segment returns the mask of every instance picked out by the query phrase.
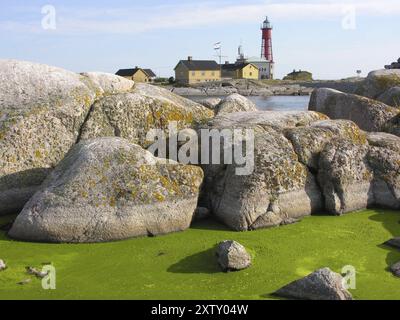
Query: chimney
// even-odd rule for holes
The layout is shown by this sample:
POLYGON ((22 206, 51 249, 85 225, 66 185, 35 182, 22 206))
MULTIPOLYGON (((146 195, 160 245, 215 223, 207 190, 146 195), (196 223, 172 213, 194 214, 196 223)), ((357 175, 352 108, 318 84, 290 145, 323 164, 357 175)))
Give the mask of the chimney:
POLYGON ((193 57, 192 56, 188 56, 188 61, 192 61, 193 59, 193 57))
POLYGON ((228 65, 229 63, 229 61, 225 61, 225 64, 228 65))

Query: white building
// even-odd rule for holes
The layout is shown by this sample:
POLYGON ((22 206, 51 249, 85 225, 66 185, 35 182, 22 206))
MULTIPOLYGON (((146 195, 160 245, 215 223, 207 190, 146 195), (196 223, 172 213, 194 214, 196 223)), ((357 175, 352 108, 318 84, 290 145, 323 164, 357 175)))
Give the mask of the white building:
POLYGON ((242 52, 242 48, 240 47, 239 47, 239 56, 236 63, 240 64, 247 63, 252 64, 258 67, 259 71, 259 80, 270 79, 274 79, 274 62, 261 58, 254 57, 246 58, 242 52))
POLYGON ((253 57, 249 57, 251 58, 246 59, 247 62, 257 66, 259 69, 259 79, 274 79, 274 62, 271 62, 261 58, 253 57))

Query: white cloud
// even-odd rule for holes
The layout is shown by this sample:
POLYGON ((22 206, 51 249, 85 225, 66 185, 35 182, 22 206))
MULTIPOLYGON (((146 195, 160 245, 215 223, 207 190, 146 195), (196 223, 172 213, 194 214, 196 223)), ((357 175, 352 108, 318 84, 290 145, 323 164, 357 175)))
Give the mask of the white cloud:
MULTIPOLYGON (((148 7, 133 7, 109 9, 60 7, 58 11, 57 33, 78 34, 98 33, 105 34, 131 34, 163 29, 191 28, 196 27, 217 25, 229 23, 241 23, 254 22, 255 17, 263 17, 266 13, 275 20, 298 20, 341 19, 344 14, 344 7, 355 6, 357 16, 393 16, 400 15, 400 1, 396 0, 343 0, 339 1, 327 0, 320 0, 310 1, 305 0, 285 2, 266 1, 250 4, 241 5, 216 2, 209 2, 200 4, 148 7)), ((40 32, 40 21, 15 22, 11 21, 0 22, 0 28, 10 31, 40 32)))

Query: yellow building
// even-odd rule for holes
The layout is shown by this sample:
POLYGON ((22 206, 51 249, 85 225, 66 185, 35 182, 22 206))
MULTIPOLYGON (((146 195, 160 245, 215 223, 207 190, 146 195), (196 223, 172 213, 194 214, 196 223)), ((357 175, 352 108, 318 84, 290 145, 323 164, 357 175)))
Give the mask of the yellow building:
POLYGON ((232 64, 227 63, 223 65, 222 64, 221 70, 222 68, 222 78, 237 79, 249 79, 258 80, 259 78, 259 68, 255 65, 250 63, 232 64))
POLYGON ((144 69, 137 67, 133 69, 121 69, 115 74, 117 75, 134 81, 138 83, 148 83, 153 82, 156 77, 155 73, 150 69, 144 69))
POLYGON ((214 61, 204 60, 193 60, 192 57, 188 57, 188 60, 181 60, 175 68, 175 78, 178 83, 183 84, 195 84, 208 82, 221 81, 221 69, 218 63, 214 61))

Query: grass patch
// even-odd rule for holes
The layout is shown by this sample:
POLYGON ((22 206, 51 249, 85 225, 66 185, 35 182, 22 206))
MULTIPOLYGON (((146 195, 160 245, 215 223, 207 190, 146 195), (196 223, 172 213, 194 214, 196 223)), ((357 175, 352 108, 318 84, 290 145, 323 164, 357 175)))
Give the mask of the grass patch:
MULTIPOLYGON (((400 234, 400 213, 391 211, 369 210, 340 217, 320 216, 309 217, 297 224, 273 229, 242 233, 232 232, 216 222, 206 221, 195 225, 188 231, 155 238, 142 238, 103 244, 40 244, 19 242, 8 239, 3 231, 0 232, 0 258, 6 261, 8 269, 0 274, 0 299, 271 299, 270 294, 279 288, 321 267, 329 267, 339 273, 344 265, 354 265, 357 270, 357 290, 351 291, 356 299, 400 299, 400 279, 396 278, 387 270, 388 266, 400 260, 400 252, 381 245, 387 240, 400 234), (246 246, 254 257, 254 265, 249 269, 241 272, 224 274, 219 271, 213 249, 218 242, 228 239, 236 240, 246 246), (16 283, 31 277, 25 273, 25 266, 37 266, 51 261, 57 270, 57 290, 47 292, 41 288, 40 280, 33 278, 31 283, 21 286, 16 283)), ((3 216, 0 220, 0 226, 12 218, 3 216)))

